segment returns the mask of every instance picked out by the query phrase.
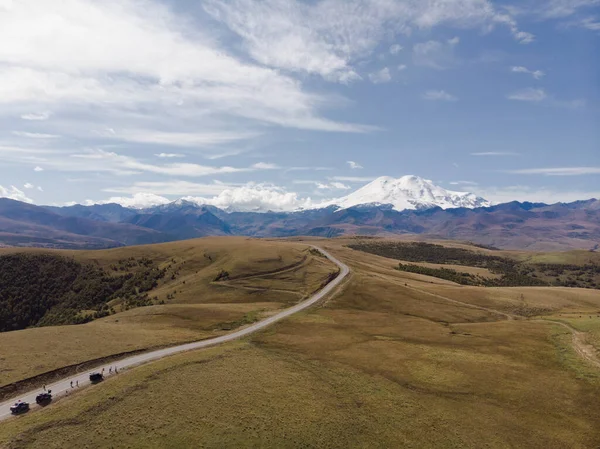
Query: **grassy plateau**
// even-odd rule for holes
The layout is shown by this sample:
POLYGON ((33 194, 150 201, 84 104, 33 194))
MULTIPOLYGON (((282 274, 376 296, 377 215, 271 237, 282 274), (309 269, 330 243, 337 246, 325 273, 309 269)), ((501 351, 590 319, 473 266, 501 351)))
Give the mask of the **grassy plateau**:
MULTIPOLYGON (((600 447, 600 364, 597 353, 600 343, 600 290, 546 286, 489 287, 468 285, 397 269, 399 260, 347 247, 363 241, 355 238, 282 241, 261 241, 223 238, 115 250, 114 260, 109 251, 80 253, 75 256, 106 266, 136 251, 165 265, 174 257, 180 274, 155 290, 160 300, 177 290, 172 302, 127 310, 83 325, 35 328, 0 334, 2 354, 17 370, 4 378, 18 380, 37 372, 112 353, 172 343, 225 328, 221 323, 238 323, 295 302, 316 289, 334 267, 306 248, 308 243, 318 244, 352 268, 350 276, 335 294, 316 307, 296 315, 246 339, 211 349, 181 354, 132 369, 35 412, 0 424, 0 448, 66 448, 300 447, 515 448, 593 448, 600 447), (44 367, 18 367, 20 350, 35 353, 44 367), (194 256, 201 251, 214 255, 212 264, 194 256), (77 337, 92 344, 75 344, 76 332, 90 332, 77 337), (64 356, 60 346, 72 343, 64 356), (221 271, 229 274, 215 283, 221 271)), ((583 256, 501 252, 498 256, 543 263, 590 265, 597 261, 583 256)), ((452 266, 484 277, 488 268, 452 262, 452 266)), ((495 251, 450 243, 454 247, 496 255, 495 251)), ((446 265, 422 260, 414 264, 446 265)))

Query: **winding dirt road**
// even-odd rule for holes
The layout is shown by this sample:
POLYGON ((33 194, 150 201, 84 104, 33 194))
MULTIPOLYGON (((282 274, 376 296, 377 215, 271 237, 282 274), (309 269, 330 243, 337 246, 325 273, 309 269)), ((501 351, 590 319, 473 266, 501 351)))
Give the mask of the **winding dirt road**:
MULTIPOLYGON (((89 372, 104 372, 104 376, 115 375, 115 366, 119 371, 179 353, 187 351, 209 347, 225 343, 248 336, 313 305, 330 293, 346 278, 351 270, 346 265, 321 248, 313 246, 341 269, 339 275, 322 289, 306 300, 277 314, 237 331, 222 336, 154 351, 111 362, 110 364, 98 366, 94 369, 81 374, 69 377, 45 386, 50 390, 55 398, 75 393, 78 389, 90 384, 89 377, 89 372)), ((39 389, 22 394, 0 404, 0 421, 6 420, 12 416, 9 409, 18 400, 30 403, 31 408, 38 408, 35 403, 35 398, 42 391, 41 384, 39 389)))

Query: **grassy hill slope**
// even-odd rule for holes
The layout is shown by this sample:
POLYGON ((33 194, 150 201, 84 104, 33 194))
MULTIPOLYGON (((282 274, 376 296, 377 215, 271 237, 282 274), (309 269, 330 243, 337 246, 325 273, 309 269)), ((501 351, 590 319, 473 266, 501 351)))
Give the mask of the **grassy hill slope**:
POLYGON ((346 248, 347 240, 318 241, 322 246, 351 267, 353 273, 341 292, 321 306, 292 317, 249 339, 218 348, 179 355, 125 372, 77 395, 57 402, 42 413, 34 413, 6 423, 0 428, 0 440, 9 448, 43 448, 63 446, 161 448, 200 447, 420 447, 448 448, 467 447, 587 448, 600 446, 599 415, 600 373, 595 365, 580 357, 572 345, 572 332, 556 323, 574 321, 582 329, 599 329, 600 317, 582 314, 600 309, 600 296, 596 290, 543 287, 490 288, 462 286, 441 279, 395 270, 395 260, 346 248), (513 305, 522 295, 545 310, 529 319, 514 313, 513 305))
MULTIPOLYGON (((311 253, 306 245, 241 238, 208 238, 180 242, 96 251, 53 251, 34 249, 0 249, 0 259, 7 257, 25 258, 25 260, 55 258, 74 266, 90 266, 102 273, 109 273, 113 276, 124 276, 139 271, 138 260, 151 261, 152 269, 164 271, 156 286, 147 291, 149 302, 133 308, 126 298, 106 296, 106 304, 115 313, 85 324, 70 326, 48 326, 0 333, 0 347, 4 348, 1 355, 0 386, 41 374, 66 366, 125 352, 208 338, 254 321, 280 308, 292 305, 319 288, 336 267, 327 260, 311 253), (230 280, 213 281, 223 271, 230 273, 230 280)), ((81 295, 74 294, 68 297, 76 304, 81 295)), ((37 277, 31 273, 32 281, 41 279, 42 273, 37 277)))

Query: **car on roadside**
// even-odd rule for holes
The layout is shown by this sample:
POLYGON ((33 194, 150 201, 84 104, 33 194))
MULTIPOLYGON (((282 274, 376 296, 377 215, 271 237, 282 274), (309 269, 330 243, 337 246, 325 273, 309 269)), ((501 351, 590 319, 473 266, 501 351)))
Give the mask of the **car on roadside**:
POLYGON ((89 379, 91 383, 96 383, 101 382, 104 378, 103 374, 98 372, 94 372, 89 375, 89 379))
POLYGON ((47 391, 49 392, 44 392, 37 395, 36 398, 36 403, 39 405, 46 405, 52 401, 52 396, 51 391, 47 391))
POLYGON ((11 413, 14 415, 25 413, 30 410, 29 409, 29 403, 20 401, 11 406, 10 409, 11 413))

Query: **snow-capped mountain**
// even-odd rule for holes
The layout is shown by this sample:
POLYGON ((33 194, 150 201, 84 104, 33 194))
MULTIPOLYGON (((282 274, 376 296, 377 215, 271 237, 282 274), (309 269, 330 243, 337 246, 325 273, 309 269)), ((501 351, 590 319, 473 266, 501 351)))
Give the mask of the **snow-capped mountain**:
POLYGON ((397 179, 392 177, 380 177, 349 195, 327 202, 321 206, 334 205, 344 209, 359 205, 391 205, 395 211, 422 209, 437 207, 444 209, 461 207, 470 208, 491 206, 490 202, 471 193, 450 191, 435 185, 431 181, 416 176, 408 175, 397 179))

